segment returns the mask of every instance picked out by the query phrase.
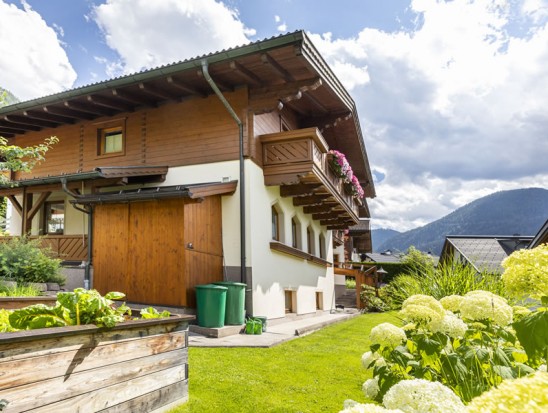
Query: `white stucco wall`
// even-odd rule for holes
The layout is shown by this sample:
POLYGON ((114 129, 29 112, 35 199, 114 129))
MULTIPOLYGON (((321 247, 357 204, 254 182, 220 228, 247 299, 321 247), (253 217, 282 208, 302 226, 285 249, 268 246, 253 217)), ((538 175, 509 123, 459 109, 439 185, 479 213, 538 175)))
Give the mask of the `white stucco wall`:
POLYGON ((285 238, 280 241, 288 245, 292 245, 291 234, 291 218, 295 215, 300 223, 302 250, 307 251, 306 228, 310 225, 314 232, 315 251, 319 251, 319 234, 324 233, 328 260, 331 261, 332 253, 331 232, 320 226, 318 222, 312 220, 310 215, 304 214, 302 207, 293 207, 292 198, 282 198, 279 194, 279 187, 264 187, 263 169, 250 162, 246 171, 250 189, 248 192, 249 200, 248 216, 250 229, 251 263, 253 267, 253 314, 270 318, 285 317, 285 290, 293 290, 296 294, 296 314, 312 313, 316 311, 316 292, 323 292, 323 310, 332 308, 333 290, 333 269, 312 263, 304 259, 278 252, 270 249, 271 235, 271 206, 277 204, 283 215, 281 232, 285 238))

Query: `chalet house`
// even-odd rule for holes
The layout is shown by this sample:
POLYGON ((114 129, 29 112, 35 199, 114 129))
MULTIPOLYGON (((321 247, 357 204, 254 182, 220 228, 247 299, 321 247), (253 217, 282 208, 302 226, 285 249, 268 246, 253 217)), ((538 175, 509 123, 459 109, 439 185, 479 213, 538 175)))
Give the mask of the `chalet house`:
POLYGON ((370 218, 366 200, 376 195, 354 101, 303 32, 300 31, 1 108, 0 113, 0 134, 17 146, 35 145, 54 135, 60 140, 31 172, 11 174, 16 186, 0 187, 0 196, 8 197, 13 211, 9 229, 12 235, 29 234, 40 237, 65 260, 85 264, 85 286, 107 291, 123 291, 130 302, 190 308, 195 308, 195 286, 225 279, 247 283, 246 305, 248 314, 278 318, 290 313, 301 315, 330 310, 333 304, 334 282, 333 256, 344 257, 343 230, 370 218), (336 156, 332 150, 345 154, 356 178, 353 185, 345 181, 333 163, 336 156))

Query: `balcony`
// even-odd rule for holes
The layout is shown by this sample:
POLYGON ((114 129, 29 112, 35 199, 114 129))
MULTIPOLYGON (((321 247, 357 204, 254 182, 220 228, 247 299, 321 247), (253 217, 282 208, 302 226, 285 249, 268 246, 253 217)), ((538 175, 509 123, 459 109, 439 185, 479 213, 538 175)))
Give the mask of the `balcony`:
POLYGON ((260 137, 263 155, 263 169, 265 185, 270 186, 280 186, 280 193, 282 197, 292 197, 294 206, 303 208, 305 213, 312 214, 313 219, 318 220, 330 230, 342 230, 358 223, 360 217, 365 215, 362 200, 353 197, 347 184, 332 171, 330 164, 329 146, 317 128, 308 128, 298 130, 262 135, 260 137))

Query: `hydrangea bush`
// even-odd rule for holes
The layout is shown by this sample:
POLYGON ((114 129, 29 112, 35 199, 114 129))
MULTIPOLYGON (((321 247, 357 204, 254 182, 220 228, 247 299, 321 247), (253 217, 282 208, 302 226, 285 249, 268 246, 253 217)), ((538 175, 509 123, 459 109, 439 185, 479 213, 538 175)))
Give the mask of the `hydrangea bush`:
POLYGON ((368 399, 380 402, 396 384, 406 380, 421 379, 431 382, 439 382, 445 385, 465 403, 508 378, 515 378, 527 375, 534 371, 535 363, 530 360, 516 338, 512 327, 513 311, 504 298, 487 291, 472 291, 461 297, 453 296, 441 302, 427 295, 413 295, 403 303, 400 313, 405 326, 400 328, 389 323, 380 324, 371 330, 370 339, 372 343, 370 350, 362 356, 362 363, 365 368, 373 370, 373 378, 364 383, 363 392, 368 399))

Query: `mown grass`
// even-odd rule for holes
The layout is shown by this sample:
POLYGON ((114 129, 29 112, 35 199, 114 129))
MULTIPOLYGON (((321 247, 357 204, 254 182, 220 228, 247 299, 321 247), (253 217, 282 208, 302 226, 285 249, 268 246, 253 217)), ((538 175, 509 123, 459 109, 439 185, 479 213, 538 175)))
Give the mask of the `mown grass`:
POLYGON ((361 365, 361 355, 367 350, 370 343, 368 338, 371 328, 382 322, 398 322, 394 313, 370 313, 323 329, 310 335, 269 348, 189 348, 189 402, 173 410, 169 413, 205 412, 262 412, 286 413, 293 412, 336 412, 341 410, 345 399, 365 400, 360 387, 370 375, 361 365))

